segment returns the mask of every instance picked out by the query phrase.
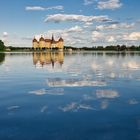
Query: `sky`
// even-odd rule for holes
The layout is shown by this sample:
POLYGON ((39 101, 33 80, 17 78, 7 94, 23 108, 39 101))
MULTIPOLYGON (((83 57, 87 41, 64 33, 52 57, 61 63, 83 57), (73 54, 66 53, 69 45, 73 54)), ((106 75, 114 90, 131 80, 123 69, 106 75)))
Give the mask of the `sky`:
POLYGON ((45 38, 51 38, 52 34, 54 34, 56 40, 60 37, 64 38, 65 45, 69 46, 80 47, 87 47, 113 45, 119 44, 130 45, 140 45, 140 11, 139 7, 140 3, 140 0, 1 0, 0 5, 0 39, 2 39, 6 45, 10 46, 19 47, 32 47, 32 40, 35 36, 38 40, 42 34, 45 38))

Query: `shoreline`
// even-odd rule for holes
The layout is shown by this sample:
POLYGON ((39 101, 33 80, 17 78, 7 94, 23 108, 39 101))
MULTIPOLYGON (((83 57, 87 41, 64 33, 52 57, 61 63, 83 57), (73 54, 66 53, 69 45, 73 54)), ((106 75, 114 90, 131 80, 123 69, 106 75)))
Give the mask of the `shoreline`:
POLYGON ((71 50, 73 51, 65 50, 48 50, 50 51, 46 50, 38 50, 40 51, 28 50, 29 51, 25 50, 13 50, 15 51, 11 50, 13 51, 0 51, 0 53, 46 53, 57 52, 72 53, 94 53, 92 52, 99 53, 112 53, 119 54, 134 53, 140 53, 140 51, 139 50, 135 51, 137 50, 133 51, 131 50, 129 51, 130 50, 122 51, 108 50, 71 50))

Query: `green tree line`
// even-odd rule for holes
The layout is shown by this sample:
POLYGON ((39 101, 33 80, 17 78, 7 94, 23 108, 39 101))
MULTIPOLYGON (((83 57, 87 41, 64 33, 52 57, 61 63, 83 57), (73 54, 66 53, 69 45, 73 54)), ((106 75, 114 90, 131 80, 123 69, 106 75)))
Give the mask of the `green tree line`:
POLYGON ((0 41, 0 51, 3 51, 5 48, 4 42, 1 40, 0 41))

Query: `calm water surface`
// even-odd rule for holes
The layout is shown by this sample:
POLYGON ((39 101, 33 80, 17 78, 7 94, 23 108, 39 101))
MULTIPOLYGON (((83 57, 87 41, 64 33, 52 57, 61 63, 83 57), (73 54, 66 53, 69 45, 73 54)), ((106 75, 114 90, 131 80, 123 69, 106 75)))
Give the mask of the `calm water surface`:
POLYGON ((80 140, 140 140, 140 54, 121 54, 99 53, 94 52, 88 53, 83 53, 65 54, 61 51, 56 53, 14 53, 0 54, 0 140, 80 140))

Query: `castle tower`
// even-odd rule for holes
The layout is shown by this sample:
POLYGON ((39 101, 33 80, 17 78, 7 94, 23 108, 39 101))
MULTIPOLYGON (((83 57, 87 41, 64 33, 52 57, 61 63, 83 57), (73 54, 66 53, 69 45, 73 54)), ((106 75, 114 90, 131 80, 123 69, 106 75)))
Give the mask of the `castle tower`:
POLYGON ((51 49, 56 48, 56 40, 55 42, 54 37, 52 33, 51 45, 51 49))
POLYGON ((62 37, 60 37, 59 42, 59 47, 57 48, 62 49, 64 48, 64 41, 62 37))
POLYGON ((32 45, 33 49, 37 50, 36 49, 39 47, 39 44, 36 38, 34 36, 33 42, 32 40, 32 45))
POLYGON ((45 40, 42 35, 41 38, 39 40, 39 48, 41 49, 45 48, 45 40))
POLYGON ((47 49, 51 49, 51 40, 49 39, 45 39, 45 48, 47 49))

